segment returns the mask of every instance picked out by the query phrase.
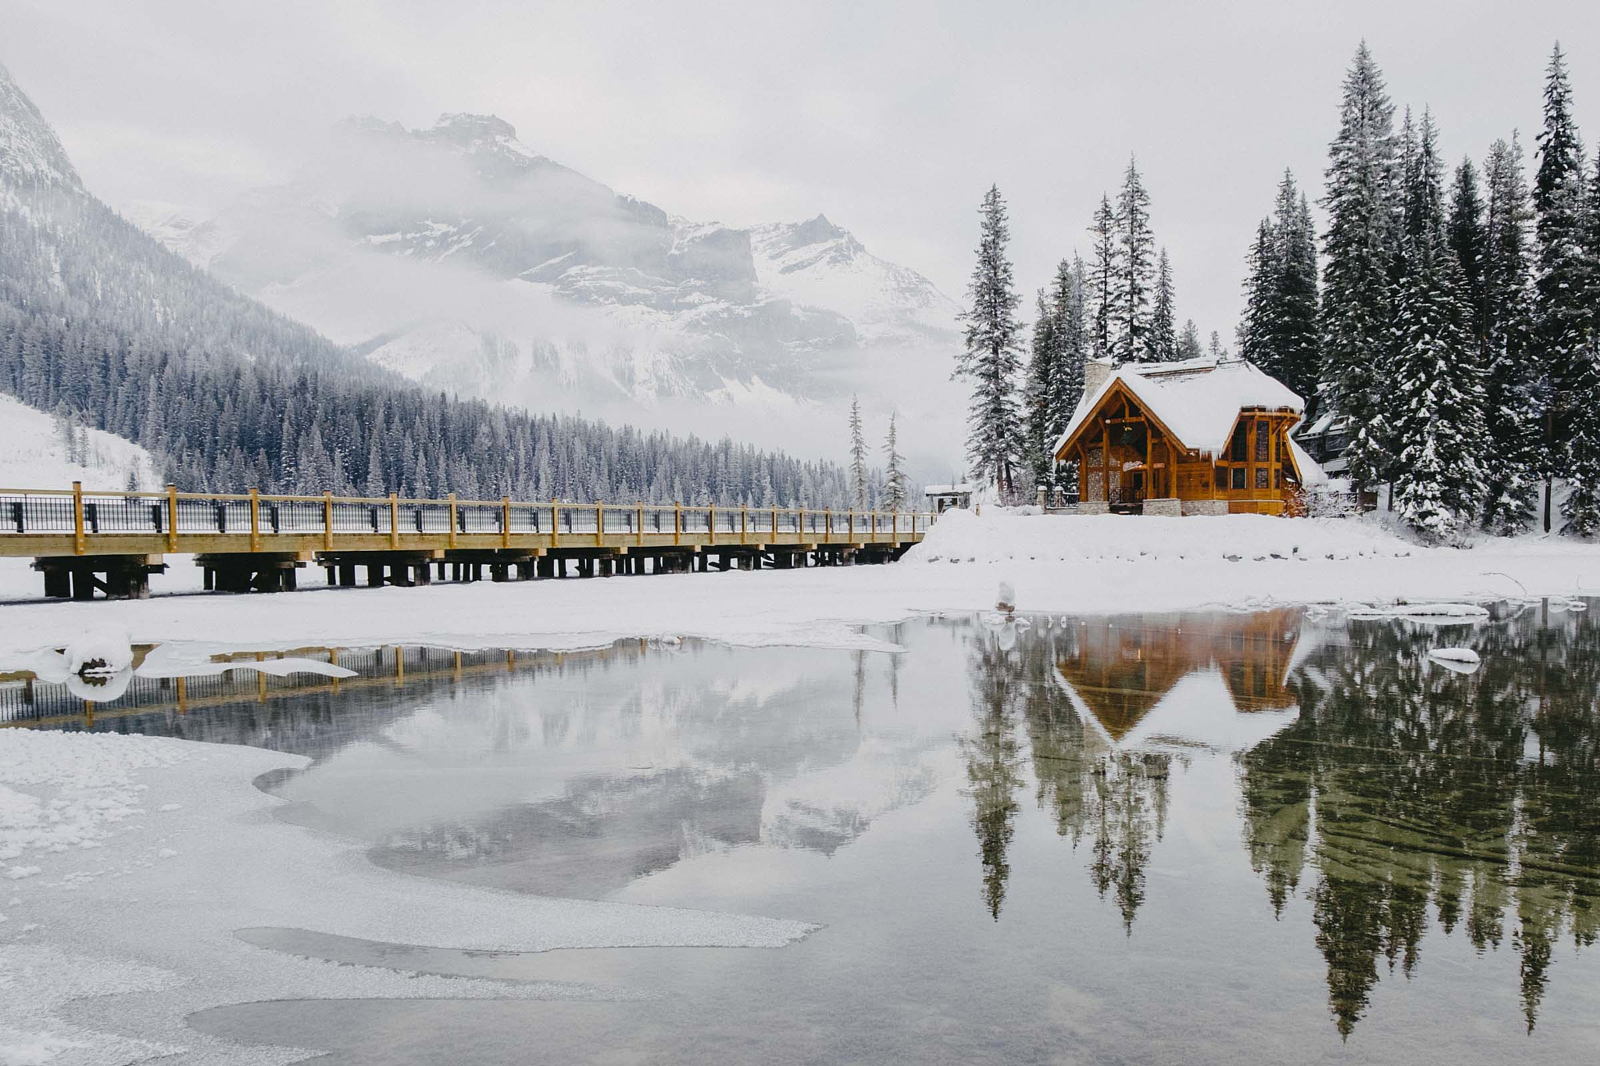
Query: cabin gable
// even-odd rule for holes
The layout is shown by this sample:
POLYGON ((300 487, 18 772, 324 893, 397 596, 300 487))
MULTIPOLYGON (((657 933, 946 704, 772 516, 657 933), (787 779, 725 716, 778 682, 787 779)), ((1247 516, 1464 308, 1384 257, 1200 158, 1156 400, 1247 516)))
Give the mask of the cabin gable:
POLYGON ((1146 501, 1162 500, 1161 513, 1297 513, 1305 476, 1289 442, 1289 430, 1301 419, 1299 409, 1288 405, 1243 405, 1233 409, 1231 427, 1221 441, 1183 439, 1152 407, 1157 406, 1191 427, 1203 423, 1212 437, 1228 424, 1216 406, 1227 391, 1185 387, 1176 397, 1172 386, 1145 385, 1163 402, 1156 406, 1139 396, 1140 376, 1129 380, 1119 375, 1094 399, 1092 409, 1079 412, 1054 452, 1057 462, 1077 462, 1080 506, 1087 510, 1142 510, 1146 501), (1183 402, 1213 404, 1199 421, 1183 402))

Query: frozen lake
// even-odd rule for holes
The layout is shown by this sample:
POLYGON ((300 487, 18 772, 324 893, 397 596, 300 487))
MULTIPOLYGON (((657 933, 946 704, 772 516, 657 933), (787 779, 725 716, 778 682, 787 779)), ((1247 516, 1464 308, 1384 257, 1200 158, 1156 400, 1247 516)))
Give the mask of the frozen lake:
POLYGON ((568 655, 385 649, 336 653, 358 679, 217 677, 140 682, 90 714, 61 686, 8 684, 0 710, 37 724, 255 745, 312 756, 310 766, 259 782, 285 801, 277 817, 365 843, 371 862, 400 872, 523 893, 747 913, 817 923, 818 930, 786 948, 654 948, 482 953, 375 943, 286 928, 240 929, 240 938, 277 952, 408 971, 570 984, 615 994, 606 1002, 315 1000, 237 1004, 190 1016, 195 1029, 242 1042, 327 1049, 336 1063, 1061 1062, 1578 1062, 1600 1045, 1600 965, 1593 947, 1600 911, 1600 603, 1497 606, 1491 618, 1439 623, 1284 611, 1075 618, 936 617, 870 631, 904 653, 631 642, 568 655), (1481 667, 1428 658, 1445 647, 1473 648, 1481 667))

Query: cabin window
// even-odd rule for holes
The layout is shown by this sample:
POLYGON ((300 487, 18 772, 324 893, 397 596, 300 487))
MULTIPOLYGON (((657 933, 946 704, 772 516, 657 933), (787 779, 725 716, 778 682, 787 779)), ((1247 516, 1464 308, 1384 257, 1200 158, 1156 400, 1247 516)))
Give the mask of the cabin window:
POLYGON ((1230 444, 1230 460, 1236 462, 1244 462, 1247 458, 1247 441, 1248 423, 1241 421, 1237 425, 1230 444))
POLYGON ((1269 469, 1266 467, 1257 467, 1255 473, 1255 487, 1258 489, 1267 489, 1270 483, 1269 478, 1269 469))
POLYGON ((1270 434, 1269 421, 1259 419, 1256 423, 1256 462, 1268 462, 1270 458, 1270 434))
POLYGON ((1246 475, 1244 467, 1234 467, 1232 470, 1232 488, 1237 489, 1244 489, 1246 486, 1246 475))
POLYGON ((1218 489, 1225 489, 1228 487, 1227 476, 1228 472, 1226 467, 1219 466, 1215 468, 1215 487, 1218 489))

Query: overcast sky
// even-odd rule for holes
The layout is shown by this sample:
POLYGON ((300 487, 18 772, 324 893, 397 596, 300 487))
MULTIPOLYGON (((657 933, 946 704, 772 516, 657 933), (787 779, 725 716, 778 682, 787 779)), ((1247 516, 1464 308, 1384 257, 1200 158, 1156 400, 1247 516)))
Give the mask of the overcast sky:
POLYGON ((1059 257, 1083 248, 1091 209, 1135 153, 1152 196, 1154 230, 1175 261, 1180 315, 1231 337, 1246 246, 1285 165, 1318 193, 1344 71, 1359 40, 1366 37, 1398 103, 1433 107, 1451 163, 1519 127, 1531 152, 1547 55, 1555 38, 1566 46, 1587 147, 1600 135, 1600 3, 1415 2, 1043 3, 740 3, 298 2, 0 0, 0 57, 58 130, 90 188, 116 206, 159 200, 210 211, 245 189, 286 179, 317 134, 348 113, 371 114, 427 126, 443 111, 493 112, 509 120, 531 148, 678 215, 739 225, 827 214, 878 254, 921 270, 959 300, 976 242, 976 203, 993 182, 1011 202, 1018 281, 1032 294, 1059 257))

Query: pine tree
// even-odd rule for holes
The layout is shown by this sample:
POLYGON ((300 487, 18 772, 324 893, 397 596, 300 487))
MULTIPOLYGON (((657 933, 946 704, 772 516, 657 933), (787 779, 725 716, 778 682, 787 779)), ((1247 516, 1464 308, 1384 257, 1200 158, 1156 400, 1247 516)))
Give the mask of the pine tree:
POLYGON ((1051 400, 1056 378, 1060 375, 1061 340, 1058 335, 1054 296, 1051 286, 1038 290, 1036 301, 1036 311, 1024 396, 1026 427, 1025 459, 1037 486, 1051 482, 1054 464, 1051 446, 1053 442, 1051 400))
POLYGON ((1241 356, 1282 380, 1283 373, 1274 344, 1277 332, 1275 318, 1281 275, 1277 259, 1277 239, 1270 219, 1263 219, 1258 225, 1256 236, 1247 258, 1247 271, 1245 283, 1246 305, 1237 333, 1237 344, 1241 356))
POLYGON ((1204 354, 1198 329, 1193 319, 1188 319, 1185 323, 1178 344, 1179 359, 1185 360, 1201 358, 1204 354))
POLYGON ((1119 259, 1116 216, 1108 196, 1103 194, 1089 231, 1093 239, 1091 246, 1092 266, 1089 305, 1092 322, 1092 358, 1101 359, 1112 354, 1112 325, 1114 314, 1113 302, 1119 259))
POLYGON ((1489 531, 1512 535, 1530 527, 1537 494, 1542 429, 1538 393, 1540 374, 1531 353, 1532 299, 1528 246, 1531 211, 1519 144, 1514 135, 1511 142, 1495 141, 1485 165, 1486 200, 1483 243, 1481 333, 1486 379, 1486 420, 1489 437, 1483 522, 1489 531))
POLYGON ((907 477, 903 469, 903 457, 897 450, 897 439, 896 416, 892 411, 884 449, 886 467, 885 478, 885 494, 884 501, 888 509, 897 512, 905 508, 908 500, 907 477))
POLYGON ((1051 285, 1039 291, 1025 394, 1027 421, 1027 457, 1037 485, 1055 484, 1054 442, 1069 422, 1083 391, 1083 367, 1087 340, 1083 293, 1084 281, 1082 260, 1061 260, 1051 285))
POLYGON ((1386 376, 1381 358, 1388 346, 1387 328, 1390 321, 1390 272, 1398 248, 1396 174, 1393 111, 1381 74, 1364 42, 1359 47, 1344 84, 1339 130, 1331 145, 1324 204, 1331 218, 1323 247, 1326 254, 1321 313, 1324 371, 1339 409, 1349 420, 1354 433, 1344 455, 1357 488, 1383 480, 1391 467, 1380 415, 1386 376))
POLYGON ((868 507, 867 486, 866 448, 858 397, 853 395, 849 419, 850 447, 850 491, 856 509, 864 510, 868 507))
POLYGON ((1178 344, 1175 323, 1175 291, 1170 260, 1167 249, 1163 247, 1159 252, 1155 286, 1155 292, 1151 320, 1150 349, 1152 357, 1160 361, 1175 361, 1178 357, 1177 350, 1178 344))
POLYGON ((1318 267, 1315 229, 1306 197, 1298 191, 1291 172, 1286 170, 1280 185, 1276 213, 1276 258, 1278 271, 1274 321, 1274 345, 1282 381, 1300 396, 1309 398, 1316 391, 1321 375, 1321 343, 1319 329, 1318 267))
POLYGON ((956 375, 972 381, 974 396, 969 415, 968 453, 974 469, 993 481, 1004 497, 1014 495, 1013 467, 1022 437, 1014 385, 1020 368, 1019 335, 1022 327, 1015 314, 1021 299, 1015 290, 1012 265, 1005 252, 1009 236, 1006 206, 996 185, 991 187, 981 204, 981 237, 968 294, 970 300, 964 350, 957 358, 956 375))
POLYGON ((1118 246, 1118 256, 1112 291, 1111 348, 1118 362, 1152 360, 1150 299, 1154 285, 1153 239, 1149 219, 1149 199, 1134 159, 1130 158, 1115 215, 1118 246))
POLYGON ((1383 416, 1392 423, 1392 443, 1398 454, 1392 483, 1394 510, 1418 531, 1436 540, 1452 539, 1475 518, 1486 493, 1483 459, 1488 437, 1483 414, 1486 403, 1479 345, 1471 333, 1470 289, 1447 235, 1436 128, 1425 112, 1420 133, 1407 160, 1401 278, 1396 282, 1394 340, 1390 358, 1392 396, 1383 416))
POLYGON ((1600 486, 1583 484, 1600 461, 1587 451, 1599 443, 1587 425, 1592 420, 1583 409, 1590 387, 1592 355, 1587 334, 1591 312, 1586 303, 1587 268, 1584 246, 1582 148, 1572 116, 1572 100, 1564 58, 1558 44, 1554 49, 1547 71, 1543 110, 1544 121, 1538 148, 1539 164, 1533 188, 1538 256, 1535 283, 1535 339, 1545 361, 1539 392, 1544 408, 1544 444, 1541 465, 1545 483, 1544 525, 1551 528, 1552 479, 1562 472, 1574 483, 1563 509, 1564 528, 1585 536, 1600 526, 1600 510, 1595 509, 1600 486))

